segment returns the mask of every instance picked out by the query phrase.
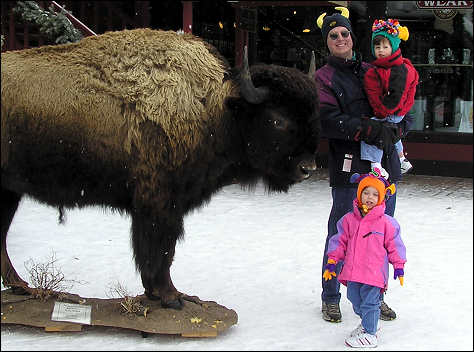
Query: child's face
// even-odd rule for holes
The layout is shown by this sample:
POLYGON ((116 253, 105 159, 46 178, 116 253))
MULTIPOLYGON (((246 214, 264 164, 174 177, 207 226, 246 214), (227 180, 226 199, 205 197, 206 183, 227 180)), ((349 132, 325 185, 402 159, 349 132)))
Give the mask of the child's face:
POLYGON ((363 205, 366 205, 369 210, 376 206, 378 201, 379 195, 377 189, 371 186, 366 186, 361 193, 361 201, 363 205))
POLYGON ((379 44, 375 44, 374 46, 374 50, 375 56, 377 59, 387 57, 391 55, 392 53, 392 48, 389 40, 385 38, 383 38, 380 42, 379 44))

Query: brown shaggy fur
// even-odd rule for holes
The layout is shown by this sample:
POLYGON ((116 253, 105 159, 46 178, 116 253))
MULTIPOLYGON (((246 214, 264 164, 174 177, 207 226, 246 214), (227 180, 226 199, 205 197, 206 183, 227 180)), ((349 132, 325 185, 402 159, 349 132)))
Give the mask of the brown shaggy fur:
POLYGON ((315 167, 314 156, 318 146, 320 126, 316 84, 313 79, 296 69, 270 65, 256 65, 251 68, 252 84, 267 93, 260 103, 255 102, 249 81, 241 80, 249 75, 234 68, 227 78, 228 66, 214 48, 194 36, 147 29, 138 29, 107 33, 96 37, 89 37, 77 43, 2 53, 2 106, 2 228, 1 274, 4 285, 28 291, 27 284, 16 272, 9 258, 6 246, 8 230, 23 194, 28 195, 42 203, 62 209, 101 206, 129 214, 131 218, 132 245, 135 262, 148 299, 160 299, 163 307, 181 309, 185 298, 172 283, 170 269, 174 257, 176 241, 184 236, 184 216, 209 201, 214 193, 232 181, 251 188, 261 179, 270 192, 286 192, 290 186, 307 178, 315 167))
POLYGON ((91 150, 125 150, 130 153, 132 146, 140 152, 142 148, 140 129, 140 124, 148 120, 158 123, 169 140, 170 148, 166 167, 177 167, 200 144, 209 124, 219 123, 223 110, 225 97, 236 94, 237 89, 230 80, 224 81, 224 75, 229 68, 215 56, 210 53, 202 40, 187 34, 179 35, 171 31, 159 31, 147 29, 138 29, 116 32, 109 32, 99 36, 86 38, 77 43, 42 47, 33 49, 1 53, 2 105, 2 166, 8 161, 8 122, 5 117, 28 116, 43 119, 60 119, 46 123, 37 120, 38 127, 73 125, 72 130, 82 125, 81 130, 90 132, 91 136, 84 136, 91 150))

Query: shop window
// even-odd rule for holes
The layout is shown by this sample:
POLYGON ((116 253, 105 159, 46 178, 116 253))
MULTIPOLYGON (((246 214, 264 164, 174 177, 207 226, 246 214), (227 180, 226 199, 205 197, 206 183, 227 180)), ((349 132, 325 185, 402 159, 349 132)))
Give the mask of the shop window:
POLYGON ((416 7, 416 2, 387 2, 387 16, 399 19, 401 24, 409 27, 410 37, 406 43, 402 42, 401 47, 403 55, 411 60, 420 75, 420 80, 415 98, 415 104, 411 111, 415 118, 412 129, 421 131, 454 132, 472 133, 473 86, 472 67, 472 41, 473 37, 472 8, 443 11, 435 11, 431 9, 420 9, 416 7))
POLYGON ((232 66, 234 65, 235 51, 235 11, 229 2, 223 2, 217 6, 214 2, 197 1, 193 1, 193 33, 215 47, 218 51, 228 62, 232 66))
POLYGON ((258 55, 258 61, 268 64, 273 64, 296 68, 307 73, 311 57, 311 51, 315 52, 316 65, 317 69, 325 64, 328 53, 324 41, 322 40, 321 31, 317 26, 317 18, 321 13, 326 12, 333 11, 333 7, 309 6, 292 6, 292 2, 281 2, 282 6, 259 6, 257 9, 258 22, 256 30, 256 36, 258 55))

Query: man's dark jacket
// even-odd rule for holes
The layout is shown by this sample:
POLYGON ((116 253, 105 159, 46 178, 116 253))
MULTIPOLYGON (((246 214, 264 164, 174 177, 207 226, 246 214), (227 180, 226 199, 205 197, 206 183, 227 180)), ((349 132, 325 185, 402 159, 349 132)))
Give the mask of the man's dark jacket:
MULTIPOLYGON (((352 174, 356 172, 362 174, 370 171, 370 161, 360 160, 360 143, 359 139, 362 119, 372 117, 373 113, 364 90, 363 82, 364 74, 371 65, 358 59, 354 60, 343 59, 333 56, 328 56, 327 64, 316 71, 316 79, 318 86, 322 132, 322 136, 328 138, 329 150, 328 154, 330 187, 347 186, 354 186, 349 180, 352 174)), ((389 172, 389 182, 397 182, 401 179, 400 161, 393 144, 387 143, 382 160, 382 166, 389 172)), ((412 117, 408 113, 398 125, 403 135, 407 132, 412 121, 412 117)))

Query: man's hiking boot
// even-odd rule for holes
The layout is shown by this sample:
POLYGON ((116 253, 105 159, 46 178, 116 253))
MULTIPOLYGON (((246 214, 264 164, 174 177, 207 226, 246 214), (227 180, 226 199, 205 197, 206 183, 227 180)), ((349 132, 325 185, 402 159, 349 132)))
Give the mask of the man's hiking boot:
POLYGON ((341 322, 342 315, 341 314, 340 310, 339 303, 327 303, 323 301, 322 304, 322 311, 323 319, 327 321, 334 322, 341 322))
POLYGON ((380 312, 380 319, 386 321, 394 320, 396 317, 396 313, 383 301, 381 301, 380 312))

